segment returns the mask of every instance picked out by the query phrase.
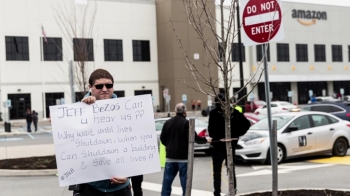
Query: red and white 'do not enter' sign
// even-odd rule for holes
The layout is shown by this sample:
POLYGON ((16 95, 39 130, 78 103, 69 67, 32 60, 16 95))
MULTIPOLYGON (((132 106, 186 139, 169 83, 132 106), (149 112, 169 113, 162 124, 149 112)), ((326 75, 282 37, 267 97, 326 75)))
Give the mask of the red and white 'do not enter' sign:
POLYGON ((264 43, 282 40, 284 36, 282 24, 282 13, 280 4, 280 0, 245 0, 241 2, 243 8, 241 14, 243 30, 242 32, 244 45, 246 46, 262 44, 264 43))

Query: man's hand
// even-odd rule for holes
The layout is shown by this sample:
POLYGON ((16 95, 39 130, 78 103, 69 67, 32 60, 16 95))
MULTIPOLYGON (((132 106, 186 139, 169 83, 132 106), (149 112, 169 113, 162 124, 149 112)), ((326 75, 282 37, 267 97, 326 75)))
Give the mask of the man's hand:
POLYGON ((212 138, 205 138, 207 139, 207 143, 212 143, 212 138))
POLYGON ((114 177, 109 180, 111 180, 111 184, 123 184, 127 182, 128 178, 124 177, 114 177))
POLYGON ((96 97, 92 96, 91 96, 84 98, 80 101, 90 105, 91 104, 95 103, 96 101, 96 97))

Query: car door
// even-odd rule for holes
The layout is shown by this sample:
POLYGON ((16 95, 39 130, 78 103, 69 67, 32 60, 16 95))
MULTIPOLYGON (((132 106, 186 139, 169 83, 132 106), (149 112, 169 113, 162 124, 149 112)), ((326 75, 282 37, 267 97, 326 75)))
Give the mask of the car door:
POLYGON ((311 117, 312 121, 314 125, 314 133, 316 137, 316 142, 315 140, 316 147, 316 151, 323 151, 327 150, 332 149, 333 141, 331 140, 332 136, 337 129, 338 127, 337 121, 336 119, 332 120, 328 116, 320 114, 312 114, 311 117))
POLYGON ((315 134, 313 133, 312 126, 309 115, 304 115, 295 119, 289 126, 290 127, 298 127, 298 130, 286 133, 284 133, 286 138, 287 138, 287 152, 290 156, 294 156, 306 154, 313 152, 315 148, 315 134))

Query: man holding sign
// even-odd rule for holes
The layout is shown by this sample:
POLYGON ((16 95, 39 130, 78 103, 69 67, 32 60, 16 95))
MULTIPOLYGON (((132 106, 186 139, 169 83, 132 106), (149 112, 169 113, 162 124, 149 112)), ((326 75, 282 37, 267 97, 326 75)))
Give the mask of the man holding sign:
MULTIPOLYGON (((79 189, 74 190, 73 195, 76 196, 106 196, 104 195, 113 196, 131 196, 131 192, 130 188, 131 188, 129 179, 126 177, 113 177, 110 179, 102 180, 78 185, 79 189)), ((114 90, 113 86, 114 82, 112 75, 107 71, 103 69, 96 69, 90 76, 89 81, 89 85, 90 91, 89 96, 87 96, 81 101, 87 104, 94 104, 98 100, 109 99, 118 97, 114 94, 114 90)))

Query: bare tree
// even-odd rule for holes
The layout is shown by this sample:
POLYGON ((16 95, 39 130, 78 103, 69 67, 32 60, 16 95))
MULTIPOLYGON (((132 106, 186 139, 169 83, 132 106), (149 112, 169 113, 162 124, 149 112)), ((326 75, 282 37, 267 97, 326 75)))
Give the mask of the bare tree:
MULTIPOLYGON (((82 1, 78 4, 73 1, 68 2, 64 0, 60 1, 58 5, 53 5, 53 8, 56 21, 64 35, 65 46, 67 46, 72 49, 73 55, 69 53, 63 56, 68 63, 72 62, 73 69, 74 81, 74 86, 77 86, 79 92, 80 91, 82 97, 88 90, 88 74, 89 74, 94 61, 93 42, 93 37, 95 20, 97 12, 97 6, 96 1, 82 1)), ((73 102, 76 100, 72 100, 73 102)))
MULTIPOLYGON (((198 92, 215 97, 218 95, 220 85, 224 87, 225 95, 225 99, 219 100, 221 104, 225 119, 225 139, 222 141, 226 142, 228 175, 229 179, 229 196, 235 195, 234 188, 233 166, 234 167, 231 142, 234 138, 231 138, 230 116, 232 112, 231 107, 232 101, 236 94, 240 93, 247 85, 253 85, 253 87, 247 94, 250 94, 253 89, 259 81, 262 76, 261 63, 258 63, 258 71, 252 74, 249 78, 245 80, 246 84, 232 95, 229 94, 233 82, 238 82, 244 78, 235 79, 234 72, 237 64, 231 61, 232 43, 237 35, 237 31, 241 24, 236 24, 236 14, 238 0, 226 1, 230 3, 226 6, 225 0, 221 0, 217 6, 213 0, 183 0, 186 15, 189 23, 193 28, 196 33, 197 38, 202 41, 205 55, 205 63, 199 64, 191 60, 185 47, 178 35, 176 33, 176 29, 173 23, 173 28, 177 39, 185 57, 186 62, 186 66, 196 80, 196 86, 191 86, 182 81, 184 85, 198 92), (217 67, 219 71, 219 78, 217 72, 213 72, 213 67, 217 67), (219 9, 219 13, 215 15, 216 5, 219 9), (200 70, 205 70, 204 72, 200 70)), ((235 102, 234 105, 246 97, 245 95, 235 102)))

